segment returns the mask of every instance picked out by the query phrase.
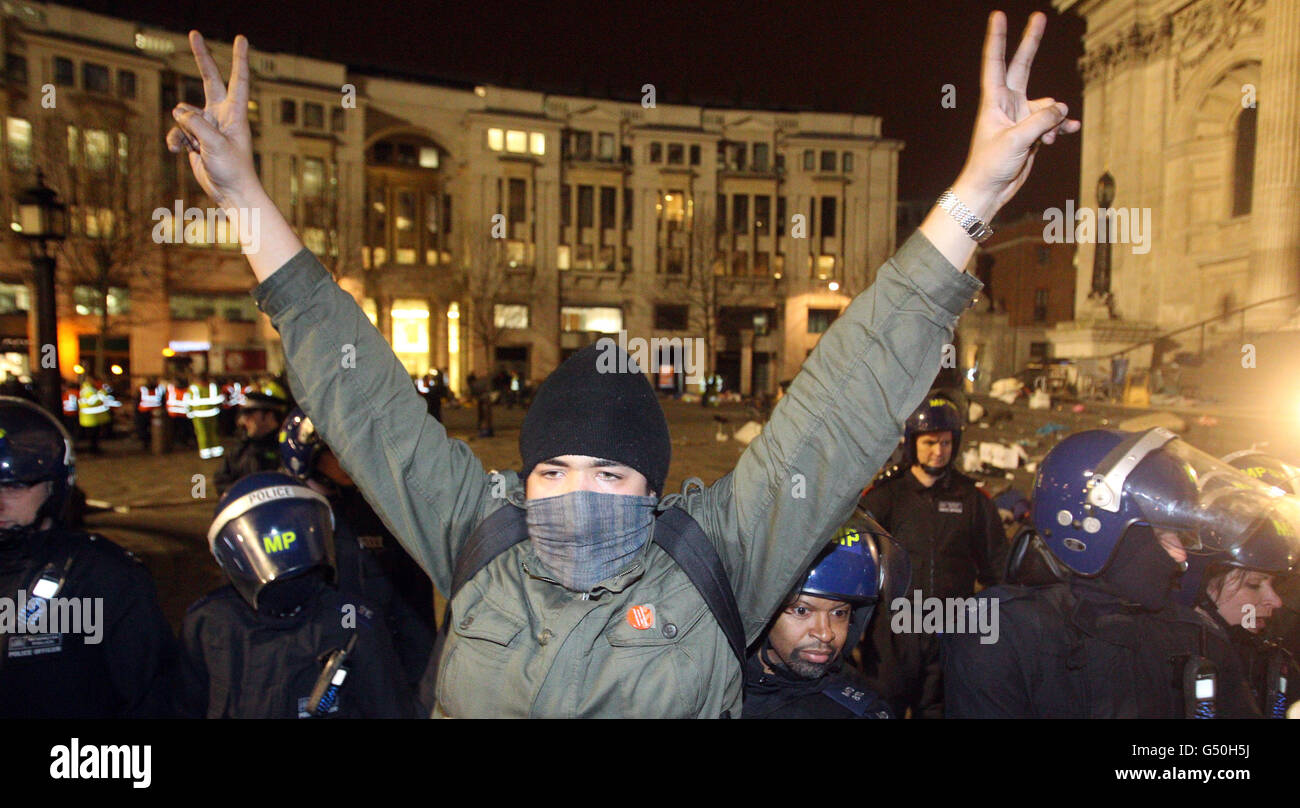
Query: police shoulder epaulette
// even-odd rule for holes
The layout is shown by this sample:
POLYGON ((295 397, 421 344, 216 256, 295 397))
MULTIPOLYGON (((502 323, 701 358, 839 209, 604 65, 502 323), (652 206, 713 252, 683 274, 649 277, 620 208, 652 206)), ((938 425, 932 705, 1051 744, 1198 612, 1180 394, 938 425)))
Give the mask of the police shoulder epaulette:
POLYGON ((873 481, 872 486, 874 486, 900 477, 904 469, 901 464, 896 464, 881 470, 873 481))
POLYGON ((86 531, 71 530, 66 533, 72 540, 82 545, 115 558, 140 564, 141 560, 136 554, 100 534, 86 531))
POLYGON ((237 591, 230 585, 223 585, 201 597, 189 606, 186 611, 186 615, 200 609, 211 602, 233 598, 242 600, 237 591))
POLYGON ((851 711, 855 715, 859 717, 866 715, 877 700, 870 692, 858 688, 844 680, 834 680, 822 691, 824 695, 851 711))

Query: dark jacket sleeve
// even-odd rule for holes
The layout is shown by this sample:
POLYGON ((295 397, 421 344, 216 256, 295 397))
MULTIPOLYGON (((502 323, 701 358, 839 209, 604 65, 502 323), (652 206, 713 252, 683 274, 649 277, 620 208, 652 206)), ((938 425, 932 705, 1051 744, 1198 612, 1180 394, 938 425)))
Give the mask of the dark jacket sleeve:
POLYGON ((977 580, 982 587, 987 588, 1001 583, 1005 572, 1009 543, 996 506, 983 492, 977 490, 973 493, 976 504, 975 522, 971 537, 972 545, 971 549, 977 572, 977 580))

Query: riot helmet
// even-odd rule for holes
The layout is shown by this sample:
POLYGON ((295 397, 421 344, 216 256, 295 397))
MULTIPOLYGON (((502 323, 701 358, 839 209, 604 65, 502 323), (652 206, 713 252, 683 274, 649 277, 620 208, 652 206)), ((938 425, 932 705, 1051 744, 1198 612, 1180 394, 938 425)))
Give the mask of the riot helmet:
POLYGON ((46 517, 50 517, 57 523, 62 520, 64 507, 75 481, 75 457, 72 440, 59 420, 35 403, 16 397, 0 396, 0 487, 23 487, 46 481, 51 482, 51 492, 30 524, 0 529, 0 541, 15 539, 37 530, 46 517))
POLYGON ((267 410, 282 411, 289 407, 289 398, 283 387, 279 383, 272 381, 267 381, 252 385, 245 390, 241 410, 267 410))
POLYGON ((1053 555, 1074 573, 1093 577, 1105 570, 1126 533, 1134 525, 1146 526, 1156 533, 1173 532, 1187 550, 1244 551, 1262 512, 1285 522, 1289 531, 1300 525, 1300 511, 1294 498, 1287 498, 1223 462, 1187 444, 1169 430, 1159 427, 1136 434, 1112 430, 1088 430, 1068 437, 1051 450, 1040 466, 1035 479, 1031 522, 1053 555))
MULTIPOLYGON (((883 602, 887 607, 894 599, 905 596, 911 581, 911 566, 907 552, 864 510, 857 508, 848 521, 843 524, 792 590, 788 602, 800 594, 849 603, 854 610, 837 665, 860 641, 877 605, 883 602)), ((766 636, 760 651, 765 654, 772 644, 766 636)), ((775 667, 770 659, 765 659, 769 667, 775 667)))
POLYGON ((1300 495, 1300 469, 1275 457, 1253 450, 1246 450, 1228 454, 1221 459, 1225 462, 1249 476, 1259 480, 1267 485, 1275 487, 1287 494, 1300 495))
POLYGON ((904 439, 904 465, 908 467, 919 463, 916 443, 919 436, 928 433, 947 431, 952 435, 952 450, 947 464, 942 467, 922 467, 927 473, 936 476, 951 466, 955 458, 959 455, 962 430, 964 421, 962 413, 955 402, 949 396, 939 393, 931 393, 913 412, 905 422, 904 439))
POLYGON ((302 481, 312 478, 320 455, 327 447, 311 420, 300 407, 296 407, 288 416, 281 427, 279 434, 280 457, 283 468, 291 475, 302 481))
POLYGON ((277 472, 259 472, 240 479, 222 496, 208 534, 210 550, 239 593, 253 608, 258 609, 266 589, 272 583, 290 580, 318 570, 332 571, 331 550, 334 525, 333 512, 326 498, 288 475, 277 472))

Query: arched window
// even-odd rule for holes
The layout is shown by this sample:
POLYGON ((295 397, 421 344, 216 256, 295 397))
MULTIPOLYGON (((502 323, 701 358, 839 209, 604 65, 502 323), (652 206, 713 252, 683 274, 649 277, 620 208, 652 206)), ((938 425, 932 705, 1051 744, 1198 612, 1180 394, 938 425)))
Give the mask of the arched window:
POLYGON ((1232 188, 1232 217, 1245 216, 1251 214, 1256 148, 1256 136, 1258 112, 1258 107, 1248 107, 1241 110, 1237 118, 1235 136, 1232 188))

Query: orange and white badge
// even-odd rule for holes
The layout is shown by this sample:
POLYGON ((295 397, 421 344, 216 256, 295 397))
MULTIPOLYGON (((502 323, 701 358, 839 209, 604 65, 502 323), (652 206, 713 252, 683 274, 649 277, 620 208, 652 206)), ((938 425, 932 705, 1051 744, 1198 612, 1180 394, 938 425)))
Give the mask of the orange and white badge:
POLYGON ((627 611, 626 619, 629 625, 636 629, 645 630, 652 628, 655 624, 655 607, 650 604, 644 604, 642 605, 633 606, 627 611))

